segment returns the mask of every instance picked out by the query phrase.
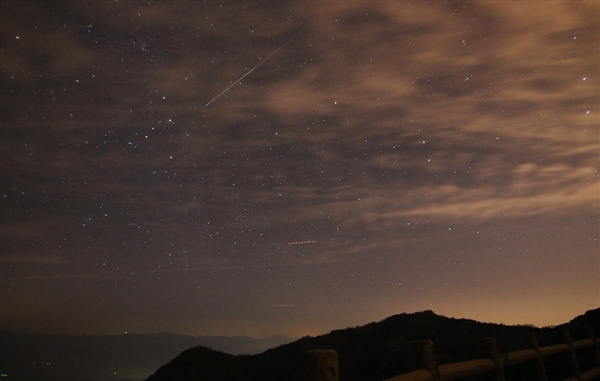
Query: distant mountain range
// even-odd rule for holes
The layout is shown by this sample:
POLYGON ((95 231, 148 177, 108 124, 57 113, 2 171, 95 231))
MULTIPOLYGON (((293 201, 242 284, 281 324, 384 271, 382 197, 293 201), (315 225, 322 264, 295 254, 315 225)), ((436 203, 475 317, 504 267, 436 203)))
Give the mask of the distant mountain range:
MULTIPOLYGON (((233 356, 204 347, 195 347, 185 351, 150 376, 146 381, 246 381, 250 380, 273 381, 302 381, 302 361, 304 352, 313 349, 334 349, 338 353, 341 381, 379 381, 414 370, 414 357, 411 347, 413 341, 425 339, 432 340, 435 346, 436 360, 439 365, 485 357, 482 348, 482 337, 495 337, 500 353, 505 353, 526 348, 525 337, 527 332, 535 332, 541 347, 561 343, 560 331, 568 329, 574 341, 587 338, 584 327, 590 327, 600 335, 600 308, 586 312, 569 322, 553 328, 538 328, 531 326, 512 326, 478 322, 473 320, 449 318, 437 315, 431 311, 396 315, 381 321, 358 327, 332 331, 328 334, 316 337, 306 337, 253 356, 233 356)), ((545 359, 548 381, 567 379, 569 375, 566 371, 564 355, 556 355, 545 359)), ((507 380, 532 380, 528 366, 515 366, 505 369, 507 380)), ((583 371, 592 367, 592 356, 589 356, 589 362, 583 361, 580 365, 583 371)), ((468 378, 473 381, 479 378, 468 378)))
MULTIPOLYGON (((273 381, 278 380, 297 381, 301 380, 303 353, 311 349, 333 349, 338 351, 341 381, 378 381, 414 370, 414 356, 410 345, 414 340, 426 339, 434 341, 437 363, 441 364, 474 359, 483 357, 481 337, 495 337, 501 354, 526 347, 524 337, 527 332, 536 332, 541 347, 560 343, 559 331, 568 329, 574 341, 585 337, 584 327, 590 327, 600 336, 600 308, 586 312, 569 322, 553 328, 538 328, 530 326, 510 326, 443 317, 429 311, 392 316, 379 322, 357 327, 337 330, 317 337, 305 337, 295 341, 285 337, 258 339, 246 337, 195 337, 165 333, 157 334, 133 334, 109 336, 75 336, 24 334, 0 332, 0 381, 120 381, 124 380, 171 381, 273 381)), ((568 378, 561 372, 562 358, 548 360, 549 381, 568 378)), ((523 369, 517 367, 506 375, 508 380, 521 380, 523 369)))
POLYGON ((242 354, 255 354, 294 340, 281 336, 258 339, 247 337, 223 337, 215 336, 197 337, 165 333, 155 334, 129 334, 106 336, 82 336, 26 334, 6 332, 0 332, 0 381, 97 381, 144 380, 159 367, 189 347, 203 346, 233 355, 242 354))

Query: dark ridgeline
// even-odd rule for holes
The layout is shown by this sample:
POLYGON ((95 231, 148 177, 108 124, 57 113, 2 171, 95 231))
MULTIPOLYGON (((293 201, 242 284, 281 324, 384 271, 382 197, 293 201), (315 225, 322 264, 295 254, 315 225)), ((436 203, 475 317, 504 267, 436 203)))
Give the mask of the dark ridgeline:
MULTIPOLYGON (((305 337, 295 342, 271 349, 257 355, 235 356, 198 347, 186 350, 147 379, 147 381, 277 381, 281 380, 298 381, 303 379, 303 357, 306 350, 323 349, 333 349, 338 353, 340 381, 382 381, 388 378, 415 370, 415 359, 412 349, 412 342, 419 340, 432 340, 435 346, 435 355, 438 365, 477 359, 486 358, 482 344, 482 337, 494 337, 500 354, 528 348, 526 337, 528 333, 536 333, 540 347, 562 343, 561 332, 568 329, 574 341, 589 337, 584 327, 589 327, 600 335, 600 309, 589 311, 567 323, 551 328, 538 328, 530 326, 509 326, 501 324, 482 323, 473 320, 449 318, 437 315, 431 311, 396 315, 376 323, 371 323, 363 326, 332 331, 328 334, 316 337, 305 337)), ((548 381, 563 380, 569 376, 565 372, 566 355, 560 354, 544 359, 548 381)), ((506 380, 531 380, 531 366, 517 365, 505 370, 506 380)), ((581 371, 593 368, 592 356, 583 356, 580 360, 581 371)), ((469 381, 490 379, 486 377, 464 378, 469 381)))
POLYGON ((167 333, 149 334, 130 334, 90 336, 30 334, 0 331, 0 381, 119 381, 127 379, 141 381, 157 370, 159 365, 167 362, 186 349, 200 345, 235 354, 239 353, 254 354, 263 352, 267 349, 292 341, 290 338, 276 337, 257 339, 246 337, 197 337, 167 333))

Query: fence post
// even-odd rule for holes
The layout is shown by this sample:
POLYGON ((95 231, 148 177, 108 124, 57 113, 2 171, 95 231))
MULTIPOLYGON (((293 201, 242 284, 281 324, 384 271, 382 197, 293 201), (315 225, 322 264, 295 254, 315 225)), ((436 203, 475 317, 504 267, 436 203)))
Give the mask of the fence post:
POLYGON ((600 367, 600 353, 598 345, 598 343, 595 336, 594 330, 590 327, 586 327, 585 329, 587 334, 593 341, 594 342, 591 349, 591 353, 593 354, 593 363, 595 367, 600 367))
POLYGON ((571 372, 571 376, 580 379, 580 372, 578 362, 572 340, 568 330, 564 330, 561 334, 563 342, 569 346, 568 356, 571 372))
POLYGON ((421 340, 413 342, 413 349, 415 353, 416 359, 416 363, 417 369, 425 369, 429 371, 432 375, 434 381, 439 381, 439 373, 434 353, 434 349, 432 341, 428 340, 421 340))
POLYGON ((495 338, 491 337, 487 337, 483 339, 484 341, 484 349, 485 355, 489 358, 495 363, 495 367, 494 374, 490 380, 497 381, 505 381, 504 375, 504 371, 501 363, 500 362, 500 358, 498 349, 496 343, 495 338))
POLYGON ((305 380, 308 381, 339 381, 339 369, 337 352, 334 350, 309 350, 305 352, 303 366, 304 364, 305 380))
POLYGON ((547 377, 544 364, 536 334, 530 331, 527 335, 527 341, 529 346, 534 349, 537 353, 537 357, 533 361, 534 375, 536 381, 547 381, 547 377))

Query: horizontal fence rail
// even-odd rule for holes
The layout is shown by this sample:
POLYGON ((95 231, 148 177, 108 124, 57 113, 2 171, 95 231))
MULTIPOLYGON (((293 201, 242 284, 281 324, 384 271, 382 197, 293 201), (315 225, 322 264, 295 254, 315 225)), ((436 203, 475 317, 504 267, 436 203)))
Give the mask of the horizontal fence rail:
MULTIPOLYGON (((438 366, 435 359, 433 342, 426 340, 417 341, 412 344, 415 353, 417 370, 389 378, 383 381, 448 381, 486 374, 490 381, 505 381, 504 374, 504 369, 518 364, 527 363, 532 367, 535 381, 547 381, 546 369, 544 363, 544 358, 561 354, 567 354, 566 366, 571 376, 563 381, 590 381, 600 377, 600 355, 599 348, 600 338, 596 338, 592 329, 587 329, 588 338, 573 342, 568 331, 562 331, 561 336, 563 343, 544 347, 539 347, 536 335, 532 332, 526 337, 529 348, 502 354, 498 353, 495 338, 483 338, 484 350, 487 358, 446 364, 438 366), (581 373, 576 350, 590 348, 594 368, 581 373)), ((339 381, 339 373, 337 353, 331 350, 318 351, 308 351, 305 357, 306 381, 339 381)))

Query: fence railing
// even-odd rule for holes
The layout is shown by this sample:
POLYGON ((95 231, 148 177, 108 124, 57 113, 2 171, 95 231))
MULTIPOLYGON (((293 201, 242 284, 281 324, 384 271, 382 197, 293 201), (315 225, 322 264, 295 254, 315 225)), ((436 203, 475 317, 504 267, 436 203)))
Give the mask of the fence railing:
MULTIPOLYGON (((433 343, 428 340, 417 341, 412 344, 415 353, 417 370, 389 378, 383 381, 442 381, 459 380, 463 378, 485 374, 490 381, 505 381, 504 374, 505 368, 519 364, 528 363, 533 371, 535 381, 547 381, 546 369, 543 358, 565 353, 567 358, 564 364, 570 375, 565 381, 589 381, 600 377, 600 355, 599 348, 600 338, 596 338, 592 329, 587 329, 588 338, 573 342, 568 331, 561 332, 562 343, 544 347, 539 347, 536 335, 532 333, 528 334, 527 339, 529 348, 499 355, 495 338, 483 338, 484 350, 486 358, 440 365, 436 363, 433 343), (588 356, 592 356, 591 362, 594 367, 584 372, 580 371, 578 356, 578 350, 589 348, 588 356)), ((307 381, 339 381, 339 368, 337 354, 334 350, 315 350, 305 352, 305 372, 307 381)))

